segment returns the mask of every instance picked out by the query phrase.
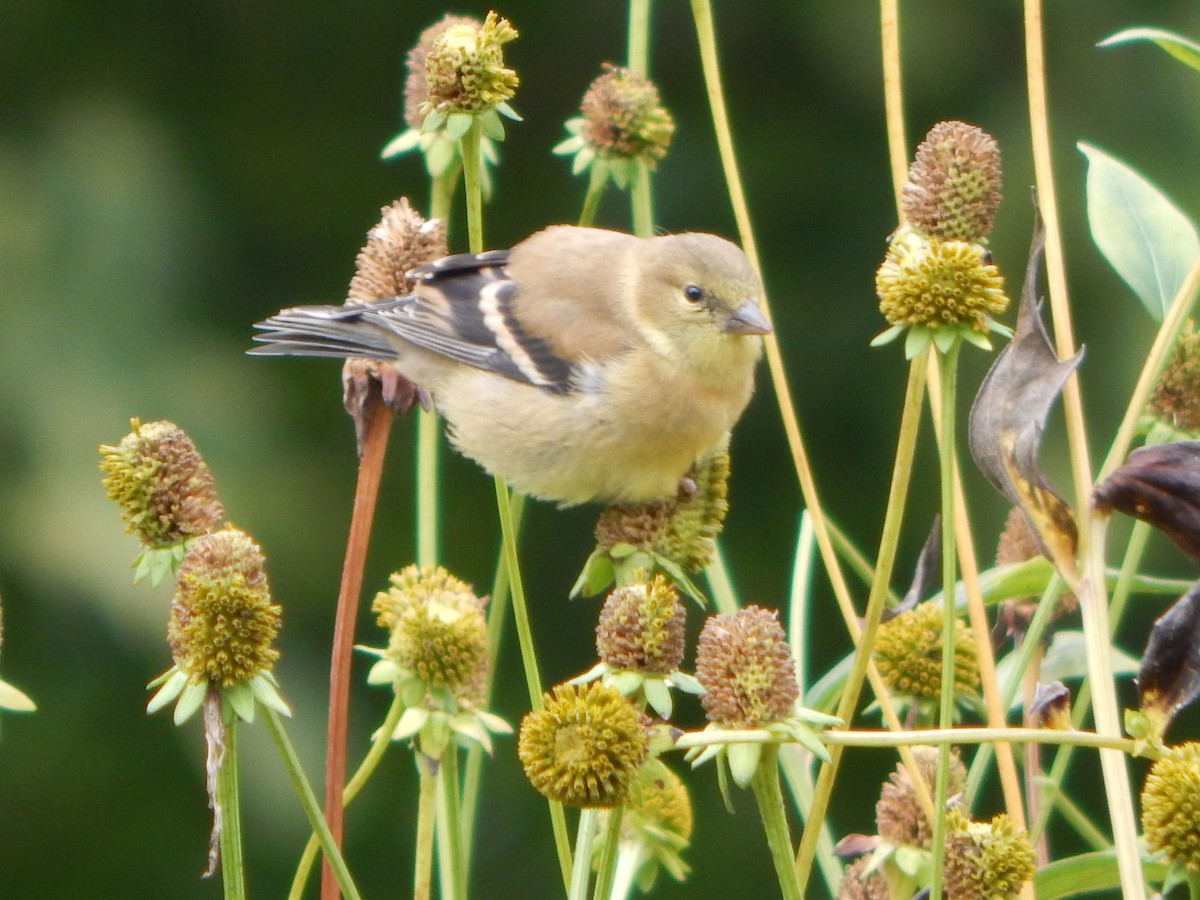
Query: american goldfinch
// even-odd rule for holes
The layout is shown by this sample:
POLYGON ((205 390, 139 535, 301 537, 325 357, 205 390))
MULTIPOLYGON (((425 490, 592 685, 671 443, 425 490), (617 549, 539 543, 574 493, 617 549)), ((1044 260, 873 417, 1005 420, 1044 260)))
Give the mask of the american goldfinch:
POLYGON ((523 493, 562 504, 646 502, 675 496, 689 468, 705 452, 720 446, 752 396, 754 369, 763 349, 760 336, 772 330, 756 303, 763 292, 759 278, 738 246, 704 232, 642 238, 597 228, 552 225, 505 251, 453 255, 412 270, 413 294, 373 303, 290 308, 257 324, 258 355, 359 356, 387 360, 422 389, 448 423, 451 440, 458 450, 523 493))

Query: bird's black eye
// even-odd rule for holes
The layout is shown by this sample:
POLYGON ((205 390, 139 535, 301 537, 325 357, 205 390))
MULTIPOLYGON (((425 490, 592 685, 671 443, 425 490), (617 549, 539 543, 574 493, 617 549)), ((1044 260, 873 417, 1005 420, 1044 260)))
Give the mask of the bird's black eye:
POLYGON ((698 285, 690 284, 684 287, 683 292, 686 299, 692 303, 698 303, 703 297, 703 291, 698 285))

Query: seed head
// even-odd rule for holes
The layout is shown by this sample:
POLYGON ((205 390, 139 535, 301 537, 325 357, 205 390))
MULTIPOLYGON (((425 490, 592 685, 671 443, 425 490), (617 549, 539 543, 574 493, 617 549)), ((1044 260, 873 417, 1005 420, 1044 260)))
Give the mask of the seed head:
POLYGON ((675 128, 671 115, 661 106, 657 88, 650 80, 626 68, 606 63, 602 74, 590 86, 582 101, 581 110, 584 122, 582 132, 585 143, 603 158, 640 159, 652 168, 667 152, 675 128))
POLYGON ((426 62, 430 51, 438 39, 447 29, 457 26, 464 26, 477 30, 483 28, 483 24, 476 18, 448 15, 440 21, 426 28, 421 34, 416 45, 410 50, 406 58, 405 107, 405 121, 410 128, 420 129, 424 118, 422 107, 428 99, 428 87, 426 81, 426 62))
POLYGON ((101 471, 105 473, 102 483, 108 496, 120 506, 127 531, 136 533, 144 545, 151 548, 166 547, 220 527, 224 516, 224 510, 214 491, 212 475, 191 440, 179 427, 168 421, 158 421, 143 425, 135 418, 131 422, 132 431, 116 446, 101 445, 101 471))
POLYGON ((1200 332, 1196 331, 1195 323, 1189 320, 1181 333, 1149 404, 1149 412, 1156 418, 1181 431, 1200 432, 1200 332))
POLYGON ((980 242, 986 238, 991 229, 1001 198, 1000 154, 995 139, 978 127, 958 121, 948 121, 935 124, 918 148, 902 192, 901 205, 904 219, 915 228, 932 238, 944 241, 980 242))
POLYGON ((425 70, 427 97, 419 108, 422 119, 434 110, 476 112, 507 101, 513 96, 519 81, 515 71, 504 66, 502 46, 519 36, 509 22, 492 11, 480 27, 465 21, 449 25, 434 39, 427 53, 425 70))
POLYGON ((610 593, 601 610, 596 631, 598 656, 613 669, 635 671, 656 675, 667 675, 679 668, 684 654, 684 630, 686 615, 676 590, 663 576, 657 575, 648 581, 641 581, 616 589, 610 593))
POLYGON ((890 900, 891 896, 885 873, 882 869, 877 869, 868 875, 865 871, 871 860, 867 855, 856 860, 845 868, 837 893, 837 900, 890 900))
MULTIPOLYGON (((892 690, 917 699, 932 699, 940 696, 943 613, 941 607, 930 603, 923 603, 880 625, 873 653, 881 675, 892 690)), ((959 619, 955 619, 954 667, 955 695, 959 698, 976 697, 979 685, 979 674, 975 645, 971 630, 959 619)))
MULTIPOLYGON (((883 787, 876 808, 877 831, 880 837, 897 844, 906 844, 926 848, 930 846, 932 831, 921 806, 908 768, 899 763, 883 787)), ((938 752, 936 747, 914 745, 911 749, 921 777, 931 795, 935 785, 938 752)), ((965 788, 966 770, 955 748, 951 755, 948 788, 948 797, 959 793, 965 788)))
POLYGON ((583 686, 560 685, 555 687, 553 695, 544 695, 544 709, 526 715, 520 729, 518 752, 527 777, 535 788, 546 797, 574 807, 610 807, 625 802, 640 764, 647 758, 649 719, 613 688, 594 682, 583 686))
POLYGON ((751 605, 731 614, 712 616, 706 622, 700 634, 696 656, 696 677, 706 690, 701 699, 709 721, 728 728, 753 729, 788 718, 792 713, 799 691, 794 665, 783 630, 775 612, 751 605))
POLYGON ((482 602, 476 597, 470 587, 441 568, 409 566, 391 576, 392 588, 377 594, 373 604, 380 625, 389 629, 391 633, 387 655, 398 667, 424 682, 429 690, 447 689, 461 702, 472 705, 481 701, 487 673, 487 632, 482 602))
POLYGON ((1150 852, 1163 851, 1168 861, 1181 864, 1190 873, 1200 872, 1200 743, 1188 742, 1170 749, 1153 764, 1144 784, 1141 796, 1143 832, 1150 852))
POLYGON ((219 687, 229 687, 239 681, 249 681, 261 672, 270 671, 280 654, 272 645, 280 624, 280 607, 271 600, 261 548, 244 532, 231 526, 200 536, 191 542, 180 566, 168 626, 168 640, 176 665, 196 683, 207 680, 219 687))
POLYGON ((672 500, 652 503, 609 506, 600 514, 595 531, 598 548, 604 552, 618 544, 625 543, 676 562, 687 572, 699 572, 711 562, 715 549, 715 539, 720 534, 728 507, 727 490, 730 467, 728 452, 719 452, 699 461, 688 474, 688 485, 672 500))
POLYGON ((987 318, 1003 312, 1009 304, 998 267, 985 260, 983 247, 960 240, 929 239, 912 230, 901 230, 890 243, 884 260, 877 272, 875 282, 881 312, 891 325, 935 327, 950 325, 968 324, 981 333, 988 331, 987 318))
POLYGON ((987 823, 971 823, 959 809, 948 812, 946 846, 944 864, 944 884, 947 898, 978 898, 982 900, 1005 900, 1017 897, 1023 884, 1034 876, 1035 860, 1033 847, 1026 832, 1015 828, 1006 814, 1000 814, 987 823))

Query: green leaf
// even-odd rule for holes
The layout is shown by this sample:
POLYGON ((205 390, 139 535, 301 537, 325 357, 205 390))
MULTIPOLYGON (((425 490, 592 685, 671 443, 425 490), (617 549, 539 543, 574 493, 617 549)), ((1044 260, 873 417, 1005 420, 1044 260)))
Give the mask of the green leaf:
MULTIPOLYGON (((1037 871, 1034 878, 1034 892, 1038 900, 1055 900, 1099 891, 1118 892, 1121 886, 1120 877, 1116 857, 1112 850, 1085 854, 1052 862, 1037 871)), ((1149 881, 1156 882, 1161 880, 1166 872, 1166 866, 1157 861, 1143 859, 1143 875, 1149 881)))
POLYGON ((745 788, 749 785, 757 770, 761 757, 762 745, 757 743, 734 743, 727 746, 726 753, 732 778, 739 787, 745 788))
POLYGON ((399 134, 387 143, 380 153, 381 158, 386 159, 414 150, 420 145, 421 133, 418 129, 409 128, 399 134))
POLYGON ((0 679, 0 709, 18 712, 32 712, 36 710, 36 706, 31 699, 16 687, 0 679))
POLYGON ((1170 55, 1191 68, 1200 71, 1200 44, 1165 30, 1147 27, 1139 27, 1123 30, 1099 43, 1097 47, 1107 47, 1143 40, 1153 42, 1170 55))
POLYGON ((1077 145, 1088 160, 1087 189, 1088 216, 1092 236, 1105 258, 1133 290, 1156 321, 1161 322, 1167 308, 1200 250, 1200 239, 1192 222, 1167 198, 1137 172, 1096 148, 1082 142, 1077 145))
POLYGON ((207 681, 197 683, 189 681, 182 690, 181 695, 174 711, 173 718, 174 724, 178 726, 184 724, 201 706, 205 698, 208 688, 207 681))

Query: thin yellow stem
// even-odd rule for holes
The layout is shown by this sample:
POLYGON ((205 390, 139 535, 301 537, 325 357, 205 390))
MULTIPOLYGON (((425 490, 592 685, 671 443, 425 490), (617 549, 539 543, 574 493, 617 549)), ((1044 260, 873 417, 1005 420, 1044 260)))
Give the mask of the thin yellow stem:
POLYGON ((881 0, 880 7, 884 97, 889 156, 898 220, 900 216, 901 189, 907 178, 907 143, 904 120, 898 0, 881 0))

